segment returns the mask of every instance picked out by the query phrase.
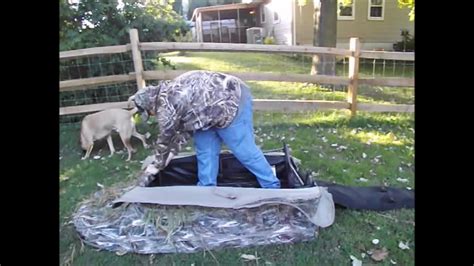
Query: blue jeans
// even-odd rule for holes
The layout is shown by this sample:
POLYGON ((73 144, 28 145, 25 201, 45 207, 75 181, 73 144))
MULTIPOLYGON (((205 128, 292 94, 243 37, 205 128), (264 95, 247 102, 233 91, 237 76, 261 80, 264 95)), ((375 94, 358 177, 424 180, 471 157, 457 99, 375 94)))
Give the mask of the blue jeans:
POLYGON ((219 163, 219 156, 222 142, 226 144, 238 160, 251 172, 256 176, 259 183, 262 188, 280 188, 280 182, 274 174, 270 165, 259 148, 255 144, 253 128, 253 107, 252 98, 247 88, 242 88, 242 98, 239 107, 239 111, 231 124, 226 128, 221 129, 213 128, 203 131, 199 130, 194 133, 194 143, 198 165, 198 177, 199 179, 198 186, 216 186, 219 163))

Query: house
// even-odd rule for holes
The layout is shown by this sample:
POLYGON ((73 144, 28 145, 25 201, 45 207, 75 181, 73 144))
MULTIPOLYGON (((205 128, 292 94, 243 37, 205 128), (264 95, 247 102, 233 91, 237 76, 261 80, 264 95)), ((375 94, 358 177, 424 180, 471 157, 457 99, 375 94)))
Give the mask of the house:
POLYGON ((253 3, 242 3, 212 6, 196 8, 193 13, 191 21, 195 21, 195 38, 197 42, 208 42, 231 43, 247 43, 247 29, 260 26, 261 24, 257 18, 260 7, 263 2, 257 2, 253 3))
MULTIPOLYGON (((255 0, 244 3, 196 8, 191 19, 196 21, 196 41, 204 42, 254 43, 255 40, 248 40, 247 29, 253 30, 258 28, 263 36, 273 36, 277 44, 294 45, 313 45, 314 7, 320 4, 320 0, 255 0)), ((337 48, 348 48, 350 37, 359 37, 362 49, 371 50, 392 50, 394 42, 401 41, 401 30, 406 29, 413 35, 414 31, 414 22, 409 21, 409 10, 405 8, 398 8, 398 0, 352 0, 352 3, 346 6, 342 6, 342 0, 338 0, 337 37, 337 48)))

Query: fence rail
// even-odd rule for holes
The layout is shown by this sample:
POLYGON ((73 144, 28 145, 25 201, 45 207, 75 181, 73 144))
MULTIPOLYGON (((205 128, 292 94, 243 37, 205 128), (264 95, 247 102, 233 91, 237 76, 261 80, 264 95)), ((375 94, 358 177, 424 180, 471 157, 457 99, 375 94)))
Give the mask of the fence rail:
POLYGON ((130 44, 126 44, 128 45, 107 46, 103 47, 98 47, 82 49, 68 51, 60 52, 60 59, 74 59, 87 56, 93 55, 114 54, 119 53, 123 53, 127 52, 131 50, 131 48, 130 44))
MULTIPOLYGON (((414 105, 388 104, 357 104, 357 90, 359 85, 383 86, 392 87, 414 87, 414 78, 359 78, 359 58, 410 61, 414 61, 414 53, 374 51, 366 51, 360 50, 360 43, 358 38, 351 38, 350 43, 350 49, 345 49, 322 47, 274 45, 239 44, 219 43, 187 43, 153 42, 139 43, 138 33, 134 28, 130 32, 131 44, 114 46, 100 47, 61 52, 60 59, 75 59, 88 56, 132 52, 133 63, 135 71, 126 74, 60 81, 60 91, 70 91, 86 89, 94 86, 118 83, 136 80, 138 88, 142 88, 147 80, 172 79, 187 71, 175 70, 165 70, 143 71, 143 65, 141 51, 215 51, 238 52, 280 53, 303 54, 327 54, 349 57, 349 72, 347 77, 337 76, 299 74, 226 72, 247 81, 265 81, 302 82, 341 85, 348 87, 347 101, 294 100, 283 100, 255 99, 254 109, 258 110, 287 111, 301 111, 335 109, 347 109, 351 111, 351 115, 355 115, 358 110, 370 112, 414 112, 414 105)), ((63 107, 60 108, 60 115, 78 114, 103 110, 109 108, 127 108, 127 102, 110 102, 105 103, 63 107)))

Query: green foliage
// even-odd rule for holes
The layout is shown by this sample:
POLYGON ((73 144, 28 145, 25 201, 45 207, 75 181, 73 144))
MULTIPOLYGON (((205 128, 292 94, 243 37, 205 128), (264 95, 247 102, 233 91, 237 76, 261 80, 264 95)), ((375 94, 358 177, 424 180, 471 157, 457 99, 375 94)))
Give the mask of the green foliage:
POLYGON ((271 44, 275 44, 275 40, 274 37, 270 36, 271 37, 265 37, 264 40, 264 44, 271 45, 271 44))
MULTIPOLYGON (((136 0, 124 0, 121 5, 115 0, 96 1, 92 0, 82 0, 74 4, 70 4, 65 0, 60 0, 60 50, 70 50, 93 47, 125 44, 130 42, 129 29, 136 28, 139 32, 140 42, 161 41, 175 41, 176 36, 180 36, 189 32, 185 22, 173 9, 173 1, 168 1, 164 4, 157 0, 148 1, 145 5, 136 0)), ((86 57, 69 60, 60 60, 60 80, 68 80, 112 75, 127 74, 134 71, 131 53, 86 57)), ((97 103, 108 101, 121 101, 136 89, 132 86, 100 86, 94 90, 88 90, 81 93, 71 92, 61 92, 60 102, 61 106, 97 103)), ((176 69, 168 60, 159 56, 158 52, 143 52, 145 58, 143 62, 145 70, 154 70, 161 66, 167 68, 176 69)))
POLYGON ((398 6, 401 8, 408 8, 410 9, 409 18, 410 21, 414 21, 415 17, 415 0, 398 0, 398 6))
POLYGON ((398 42, 396 42, 393 46, 394 50, 397 51, 411 52, 415 51, 415 37, 411 35, 407 29, 402 29, 401 31, 402 41, 398 42))
POLYGON ((188 27, 183 19, 173 9, 172 5, 174 1, 167 1, 167 4, 162 4, 161 1, 153 0, 143 4, 136 0, 124 0, 123 5, 119 5, 117 0, 107 0, 103 1, 87 0, 82 0, 78 3, 74 4, 69 4, 67 0, 60 0, 60 51, 102 46, 117 45, 129 43, 129 28, 135 28, 139 31, 140 41, 146 42, 153 41, 174 41, 174 37, 179 34, 184 34, 188 31, 188 27))

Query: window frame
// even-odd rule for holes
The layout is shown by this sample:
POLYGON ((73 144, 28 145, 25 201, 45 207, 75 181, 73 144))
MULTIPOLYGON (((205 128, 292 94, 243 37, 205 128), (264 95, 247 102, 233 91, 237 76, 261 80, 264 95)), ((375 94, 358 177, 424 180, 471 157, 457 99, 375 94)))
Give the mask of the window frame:
POLYGON ((337 20, 355 20, 355 10, 356 0, 352 0, 352 15, 350 16, 341 16, 339 12, 340 11, 339 7, 339 3, 343 0, 338 0, 337 3, 337 20))
POLYGON ((369 0, 368 3, 368 20, 381 21, 385 20, 384 19, 385 7, 385 0, 382 0, 382 4, 380 5, 374 5, 372 4, 372 0, 369 0), (380 7, 382 8, 381 17, 375 17, 371 16, 371 7, 380 7))

